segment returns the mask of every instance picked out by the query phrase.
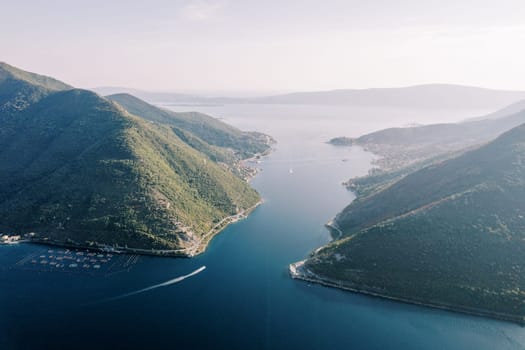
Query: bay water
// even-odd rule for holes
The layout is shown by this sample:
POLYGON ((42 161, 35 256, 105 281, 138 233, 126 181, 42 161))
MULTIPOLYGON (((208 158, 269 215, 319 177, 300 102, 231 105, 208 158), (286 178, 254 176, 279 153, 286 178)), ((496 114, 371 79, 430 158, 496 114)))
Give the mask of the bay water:
POLYGON ((114 256, 93 259, 113 260, 113 265, 86 272, 79 266, 57 270, 41 266, 40 261, 52 255, 77 254, 74 250, 66 253, 59 248, 27 244, 0 247, 0 349, 106 349, 144 349, 160 347, 171 349, 491 349, 525 349, 525 329, 515 324, 394 302, 293 280, 287 275, 288 264, 303 259, 313 250, 331 240, 323 225, 355 198, 340 184, 351 177, 366 175, 374 156, 358 148, 338 148, 325 143, 334 136, 356 136, 385 127, 405 125, 414 122, 451 121, 481 115, 483 111, 425 111, 315 106, 247 105, 205 106, 164 106, 178 111, 198 110, 220 118, 243 129, 266 132, 278 140, 272 153, 257 164, 263 171, 251 182, 265 200, 247 219, 230 226, 213 239, 206 253, 192 259, 114 256), (188 274, 203 266, 207 268, 179 282, 138 293, 132 293, 188 274))

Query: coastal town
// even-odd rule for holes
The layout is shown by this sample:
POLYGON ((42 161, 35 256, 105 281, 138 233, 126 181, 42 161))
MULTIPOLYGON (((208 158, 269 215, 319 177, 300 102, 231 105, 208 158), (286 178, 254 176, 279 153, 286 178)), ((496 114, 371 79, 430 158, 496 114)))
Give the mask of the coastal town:
POLYGON ((35 233, 31 232, 23 235, 14 234, 8 235, 10 234, 1 234, 0 237, 0 244, 4 245, 19 244, 17 243, 28 242, 31 238, 35 237, 35 233))

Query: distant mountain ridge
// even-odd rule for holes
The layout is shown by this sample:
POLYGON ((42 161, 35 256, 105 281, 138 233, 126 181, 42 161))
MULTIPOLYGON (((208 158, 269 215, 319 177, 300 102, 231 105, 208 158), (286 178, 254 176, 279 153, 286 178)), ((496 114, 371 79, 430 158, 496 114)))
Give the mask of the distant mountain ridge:
POLYGON ((167 255, 193 256, 203 251, 210 239, 228 224, 247 215, 260 201, 259 195, 242 178, 240 158, 268 150, 271 139, 265 135, 245 133, 208 116, 191 114, 182 116, 166 112, 130 96, 121 99, 122 104, 102 97, 93 92, 79 89, 26 72, 11 75, 12 68, 0 68, 0 76, 7 76, 0 84, 0 91, 10 91, 15 94, 0 95, 0 106, 15 95, 18 107, 0 115, 0 232, 9 233, 35 232, 39 242, 98 248, 108 246, 144 253, 167 255), (208 134, 215 137, 209 144, 206 139, 208 134), (225 146, 219 145, 222 137, 226 138, 225 146), (184 120, 186 124, 177 125, 177 120, 184 120), (212 155, 225 156, 215 160, 212 155), (132 107, 142 107, 131 112, 132 107))
POLYGON ((511 91, 497 90, 449 84, 429 84, 406 87, 394 88, 348 89, 316 92, 301 92, 284 95, 270 96, 257 99, 258 103, 311 104, 325 104, 338 105, 400 107, 449 109, 495 108, 494 106, 503 106, 525 98, 525 91, 511 91))
POLYGON ((525 100, 520 100, 496 111, 487 115, 482 116, 468 119, 464 122, 477 121, 492 119, 496 119, 505 117, 525 110, 525 100))
POLYGON ((478 145, 490 141, 506 131, 525 122, 525 102, 521 101, 483 117, 458 123, 450 123, 434 124, 412 127, 389 128, 370 133, 356 138, 340 137, 329 140, 332 145, 359 145, 383 157, 377 162, 383 170, 394 170, 426 159, 478 145))
POLYGON ((197 95, 180 93, 170 92, 161 92, 149 91, 137 89, 121 87, 97 87, 97 88, 90 89, 103 96, 106 96, 124 94, 131 95, 151 103, 156 102, 169 102, 174 101, 191 103, 192 102, 198 102, 203 98, 197 95))
POLYGON ((349 89, 345 89, 326 91, 300 92, 278 95, 249 98, 205 97, 188 94, 168 93, 157 93, 119 88, 102 88, 94 90, 104 94, 126 92, 145 99, 151 102, 159 102, 179 104, 218 104, 241 103, 270 104, 298 104, 339 105, 365 107, 383 107, 449 109, 498 109, 525 98, 525 91, 511 91, 490 89, 450 84, 427 84, 414 86, 393 88, 349 89))

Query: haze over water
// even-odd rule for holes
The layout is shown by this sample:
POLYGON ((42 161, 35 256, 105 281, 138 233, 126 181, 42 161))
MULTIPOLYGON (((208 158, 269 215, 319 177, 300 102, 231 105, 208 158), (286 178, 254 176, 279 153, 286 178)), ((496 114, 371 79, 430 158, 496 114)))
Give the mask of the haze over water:
MULTIPOLYGON (((329 241, 329 236, 323 225, 354 198, 340 184, 351 177, 367 174, 373 156, 360 149, 336 148, 324 142, 335 136, 356 136, 381 128, 414 122, 451 121, 481 115, 482 111, 442 112, 422 115, 422 111, 304 106, 252 105, 228 105, 216 107, 198 107, 190 108, 217 116, 243 129, 266 132, 278 139, 274 152, 259 165, 264 169, 252 182, 266 201, 249 218, 229 227, 214 239, 206 253, 193 259, 140 257, 128 272, 112 274, 59 273, 22 269, 15 264, 28 255, 47 252, 49 247, 26 245, 0 247, 0 297, 0 348, 37 348, 55 338, 57 348, 140 348, 162 346, 174 348, 247 349, 453 349, 524 349, 525 335, 520 325, 391 302, 292 280, 287 276, 287 264, 302 259, 311 251, 329 241), (204 265, 207 269, 179 283, 99 305, 93 304, 98 301, 149 287, 189 273, 204 265)), ((189 107, 171 107, 178 112, 189 107)))

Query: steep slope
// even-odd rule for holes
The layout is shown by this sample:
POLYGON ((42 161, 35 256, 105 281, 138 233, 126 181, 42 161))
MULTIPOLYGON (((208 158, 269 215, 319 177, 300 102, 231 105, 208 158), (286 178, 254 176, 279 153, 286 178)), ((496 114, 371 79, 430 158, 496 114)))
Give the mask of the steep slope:
POLYGON ((214 146, 230 148, 234 150, 240 157, 250 157, 257 153, 262 153, 268 150, 268 144, 271 140, 264 134, 253 132, 244 132, 217 119, 201 113, 195 112, 190 112, 178 113, 156 107, 149 104, 129 94, 108 95, 107 98, 118 103, 131 113, 152 121, 166 124, 176 127, 175 132, 180 133, 178 130, 184 130, 191 133, 207 143, 214 146))
POLYGON ((299 264, 292 267, 296 277, 315 280, 327 284, 391 298, 523 322, 525 316, 525 124, 507 132, 489 144, 452 159, 426 167, 407 176, 383 190, 353 202, 336 217, 334 225, 342 232, 342 237, 313 253, 303 265, 299 264))
POLYGON ((24 109, 30 105, 54 91, 65 90, 71 89, 72 87, 52 78, 24 71, 2 62, 0 62, 0 114, 5 115, 15 113, 24 109))
MULTIPOLYGON (((230 168, 216 161, 194 146, 197 142, 220 153, 222 148, 208 144, 187 130, 175 127, 170 123, 156 122, 131 114, 119 105, 89 91, 74 89, 55 92, 43 87, 45 93, 24 108, 0 115, 0 232, 13 233, 36 232, 36 240, 48 243, 100 247, 110 245, 145 253, 191 256, 203 251, 210 239, 228 224, 245 216, 259 201, 258 193, 239 177, 234 175, 230 168)), ((40 88, 35 82, 10 77, 11 81, 23 83, 34 89, 40 88)))

